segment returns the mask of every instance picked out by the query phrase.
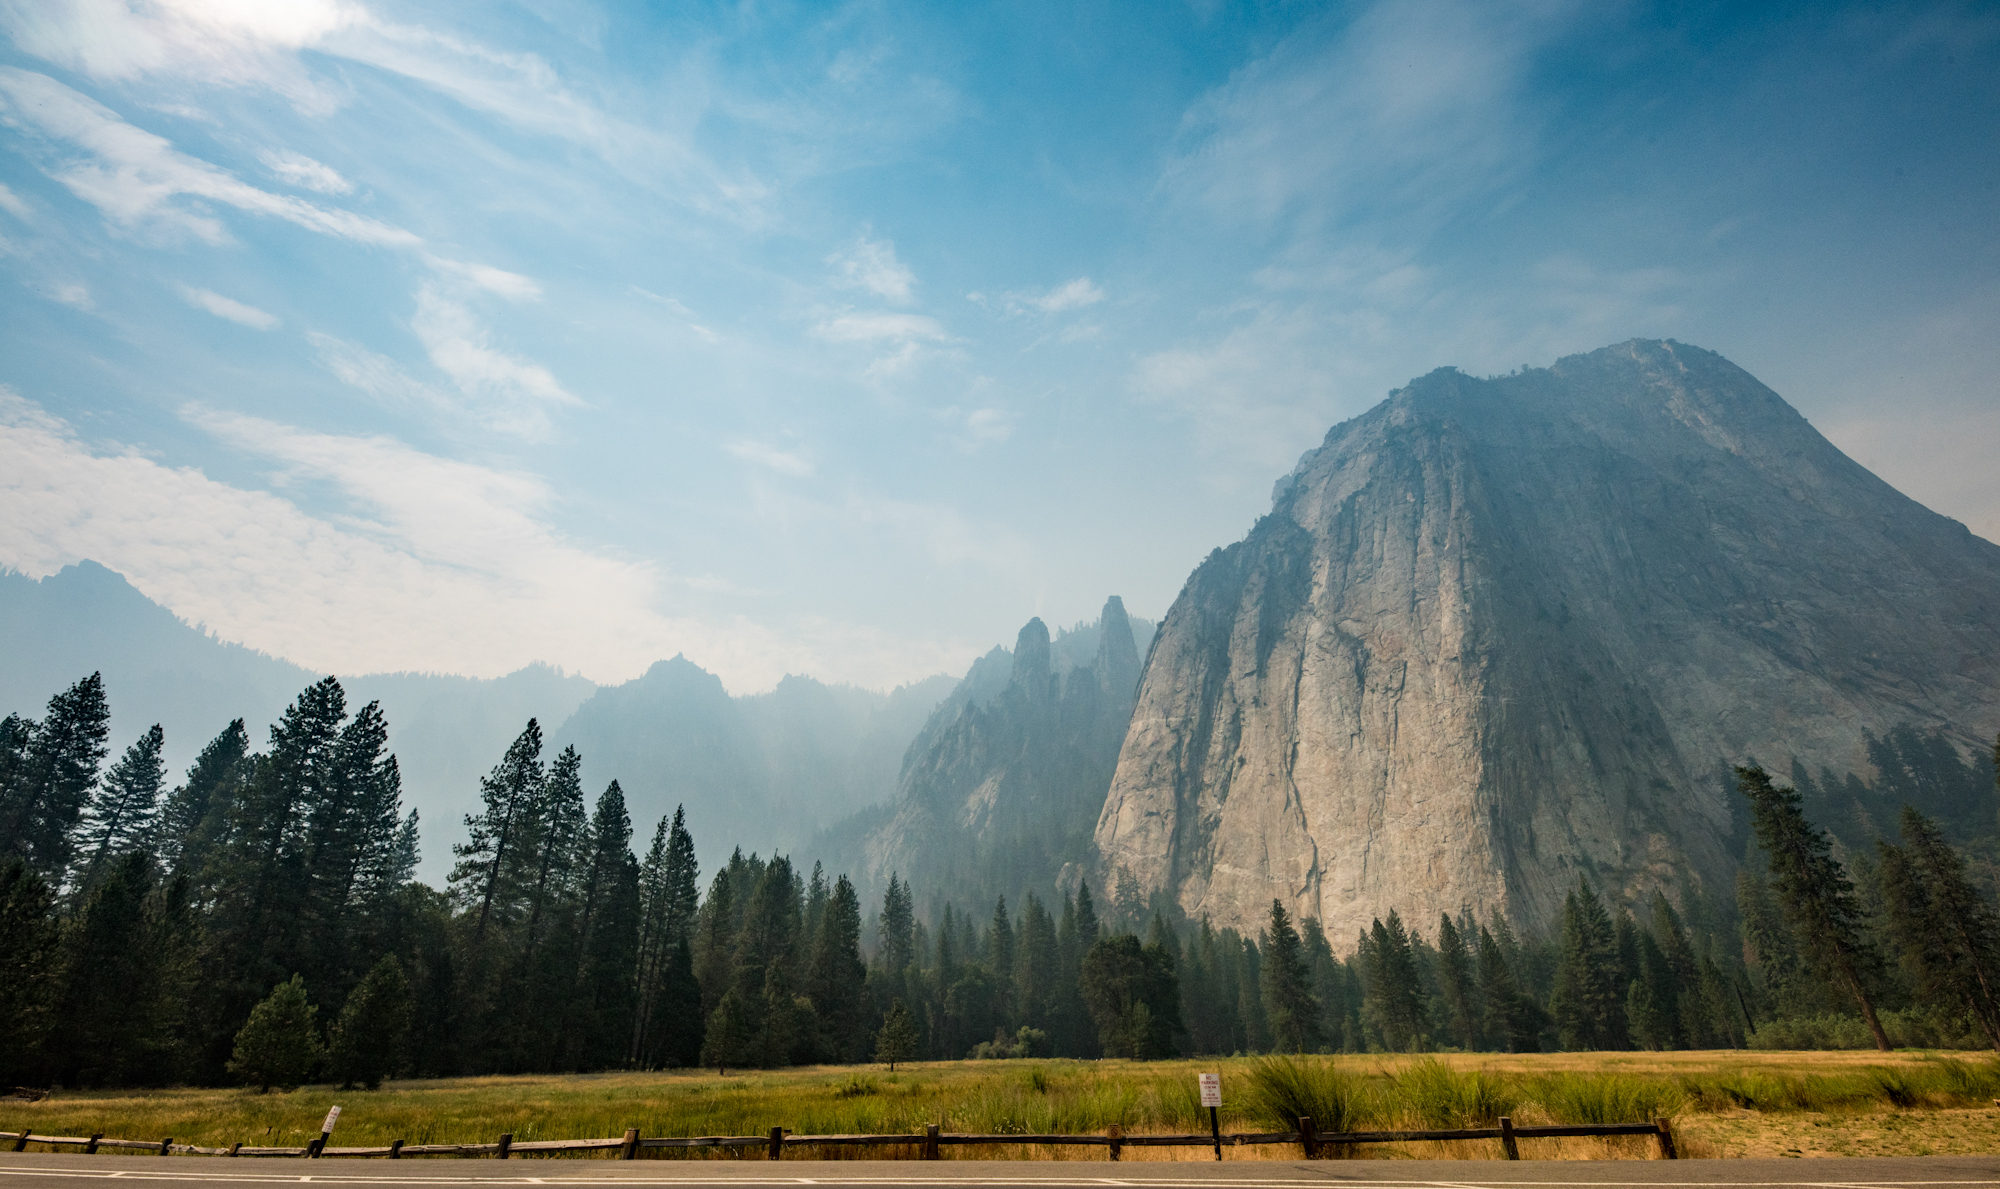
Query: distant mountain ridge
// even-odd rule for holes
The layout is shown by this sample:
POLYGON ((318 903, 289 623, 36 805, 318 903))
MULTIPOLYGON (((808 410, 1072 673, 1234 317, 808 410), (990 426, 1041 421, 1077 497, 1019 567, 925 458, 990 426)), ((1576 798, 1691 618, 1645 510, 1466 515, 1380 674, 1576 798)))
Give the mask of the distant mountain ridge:
MULTIPOLYGON (((679 656, 620 686, 606 687, 539 663, 495 679, 412 673, 339 675, 351 707, 381 701, 403 777, 405 806, 418 809, 423 825, 423 877, 441 887, 465 814, 476 807, 479 783, 532 716, 540 720, 549 743, 545 758, 573 742, 584 756, 584 776, 599 788, 615 777, 626 790, 643 847, 656 819, 686 799, 705 867, 713 867, 735 844, 790 847, 830 821, 892 796, 904 749, 953 682, 943 675, 885 694, 788 676, 770 693, 731 698, 715 677, 679 656)), ((199 750, 234 718, 244 717, 254 745, 303 688, 325 675, 202 632, 146 597, 110 569, 86 560, 41 580, 0 572, 0 712, 38 717, 50 697, 92 671, 103 671, 111 707, 113 755, 156 721, 164 727, 169 772, 177 779, 199 750)))
POLYGON ((1484 381, 1445 368, 1415 380, 1366 414, 1337 426, 1276 488, 1272 513, 1196 569, 1160 626, 1095 837, 1105 879, 1122 872, 1196 916, 1252 929, 1275 898, 1344 939, 1393 907, 1418 923, 1447 912, 1501 910, 1533 929, 1551 926, 1580 874, 1621 899, 1692 880, 1724 894, 1745 842, 1740 802, 1726 779, 1730 762, 1829 774, 1814 796, 1851 817, 1875 805, 1832 774, 1940 770, 1981 800, 1963 811, 1989 829, 1996 810, 1988 765, 1982 793, 1975 778, 2000 724, 2000 548, 1906 498, 1841 453, 1770 389, 1719 355, 1673 342, 1635 341, 1484 381))

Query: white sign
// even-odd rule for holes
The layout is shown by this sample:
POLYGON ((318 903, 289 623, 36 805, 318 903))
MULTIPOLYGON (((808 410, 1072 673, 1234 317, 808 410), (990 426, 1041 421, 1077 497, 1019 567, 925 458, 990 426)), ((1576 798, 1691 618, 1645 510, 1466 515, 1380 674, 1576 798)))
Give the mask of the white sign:
POLYGON ((1205 1108, 1218 1108, 1222 1105, 1219 1073, 1200 1073, 1198 1077, 1200 1096, 1200 1105, 1205 1108))
POLYGON ((330 1110, 323 1123, 322 1132, 330 1134, 334 1129, 341 1112, 341 1107, 334 1105, 330 1110))

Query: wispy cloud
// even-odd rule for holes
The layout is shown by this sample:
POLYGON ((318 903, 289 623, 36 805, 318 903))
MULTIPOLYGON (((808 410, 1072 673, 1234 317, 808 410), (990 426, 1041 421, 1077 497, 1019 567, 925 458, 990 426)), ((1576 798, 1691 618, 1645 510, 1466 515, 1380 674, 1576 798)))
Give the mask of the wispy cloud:
POLYGON ((893 638, 879 630, 829 620, 799 621, 783 631, 739 619, 715 620, 672 614, 656 606, 673 579, 654 566, 587 549, 548 524, 554 492, 537 476, 438 458, 386 437, 325 435, 195 405, 182 412, 191 423, 296 479, 312 479, 340 494, 346 505, 335 515, 317 515, 278 495, 223 484, 192 468, 171 468, 132 451, 91 449, 58 419, 0 386, 0 563, 38 576, 87 557, 125 574, 148 597, 235 640, 317 669, 344 673, 412 669, 497 676, 536 660, 558 659, 600 681, 628 680, 657 658, 684 652, 744 691, 767 688, 786 672, 834 672, 886 686, 963 662, 967 650, 893 638))
POLYGON ((475 413, 494 427, 520 436, 539 437, 548 433, 548 407, 556 405, 580 406, 583 402, 567 390, 546 367, 492 346, 490 333, 466 306, 428 285, 419 290, 412 326, 432 361, 470 401, 475 413))
POLYGON ((321 364, 339 380, 394 407, 411 407, 434 412, 466 413, 464 406, 454 397, 410 376, 393 360, 359 345, 317 331, 307 334, 321 364))
POLYGON ((1044 313, 1057 313, 1086 307, 1105 300, 1105 293, 1087 277, 1079 277, 1044 293, 1011 295, 1019 304, 1034 308, 1044 313))
POLYGON ((814 472, 814 465, 804 453, 794 450, 785 450, 769 444, 747 439, 738 439, 727 444, 726 449, 731 456, 743 461, 794 477, 808 477, 814 472))
POLYGON ((289 151, 280 152, 267 150, 259 153, 259 158, 276 177, 289 184, 321 193, 341 195, 351 193, 355 187, 332 168, 305 155, 289 151))
POLYGON ((11 67, 0 67, 0 119, 13 128, 82 150, 80 157, 65 154, 43 166, 47 173, 122 229, 135 230, 151 226, 218 244, 228 238, 222 223, 196 205, 176 202, 182 198, 205 199, 261 216, 282 219, 314 232, 368 244, 410 246, 419 242, 414 234, 362 216, 261 190, 210 164, 179 152, 165 139, 127 123, 108 108, 44 75, 11 67))
POLYGON ((951 338, 936 319, 922 315, 879 312, 848 312, 825 317, 814 326, 814 334, 829 342, 945 342, 951 338))
POLYGON ((542 293, 540 285, 530 277, 483 264, 460 262, 426 254, 424 258, 430 266, 441 273, 469 283, 479 288, 513 300, 530 300, 540 297, 542 293))
POLYGON ((182 297, 191 304, 216 316, 259 330, 268 330, 278 325, 280 320, 272 314, 205 289, 180 286, 179 291, 182 297))
POLYGON ((0 207, 21 221, 26 222, 31 218, 32 211, 28 204, 12 190, 3 184, 0 184, 0 207))
POLYGON ((890 301, 901 303, 910 301, 916 282, 915 274, 896 257, 894 243, 884 240, 872 240, 865 231, 854 243, 828 257, 826 262, 834 267, 836 282, 844 287, 864 289, 890 301))

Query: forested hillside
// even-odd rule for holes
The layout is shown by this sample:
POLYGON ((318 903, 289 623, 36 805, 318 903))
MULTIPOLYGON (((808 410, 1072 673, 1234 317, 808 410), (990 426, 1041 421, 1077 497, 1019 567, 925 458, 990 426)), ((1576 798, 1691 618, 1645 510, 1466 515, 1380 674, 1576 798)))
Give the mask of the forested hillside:
MULTIPOLYGON (((1553 936, 1525 936, 1499 914, 1444 914, 1433 926, 1389 912, 1348 944, 1274 901, 1255 936, 1184 919, 1124 878, 1106 899, 1087 876, 1054 899, 959 903, 952 887, 914 888, 893 873, 882 896, 866 904, 847 875, 738 851, 703 883, 694 839, 680 810, 636 833, 618 780, 590 795, 576 747, 550 748, 532 719, 489 771, 442 890, 414 878, 420 841, 379 704, 353 705, 332 677, 306 687, 257 743, 241 719, 228 724, 170 786, 159 727, 112 754, 104 681, 95 673, 52 698, 38 720, 10 714, 0 728, 0 1018, 9 1021, 0 1079, 28 1085, 291 1084, 312 1076, 370 1085, 390 1076, 971 1057, 1437 1049, 1588 1049, 1899 1044, 1991 1046, 2000 1040, 2000 926, 1976 870, 1917 804, 1899 808, 1896 840, 1841 847, 1807 818, 1812 802, 1752 765, 1734 773, 1756 847, 1730 898, 1700 893, 1620 905, 1578 878, 1553 936)), ((1926 773, 1962 783, 1970 769, 1931 757, 1926 773)), ((1879 809, 1883 793, 1864 784, 1853 803, 1879 809)))

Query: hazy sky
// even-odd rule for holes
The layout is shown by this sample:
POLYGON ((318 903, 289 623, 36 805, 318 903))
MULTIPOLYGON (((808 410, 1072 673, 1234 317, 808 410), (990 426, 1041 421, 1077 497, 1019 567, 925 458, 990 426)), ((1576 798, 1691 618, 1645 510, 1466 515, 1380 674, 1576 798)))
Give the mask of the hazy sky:
POLYGON ((1107 593, 1156 618, 1206 552, 1242 536, 1296 456, 1409 377, 1446 364, 1490 374, 1643 335, 1718 349, 1790 399, 1842 448, 1924 503, 2000 539, 2000 17, 1990 5, 1417 3, 595 4, 583 0, 410 4, 387 0, 0 0, 0 563, 37 575, 89 556, 221 635, 327 671, 422 669, 493 675, 539 658, 614 681, 680 651, 747 693, 793 671, 880 687, 963 664, 1036 614, 1057 625, 1093 616, 1107 593))

